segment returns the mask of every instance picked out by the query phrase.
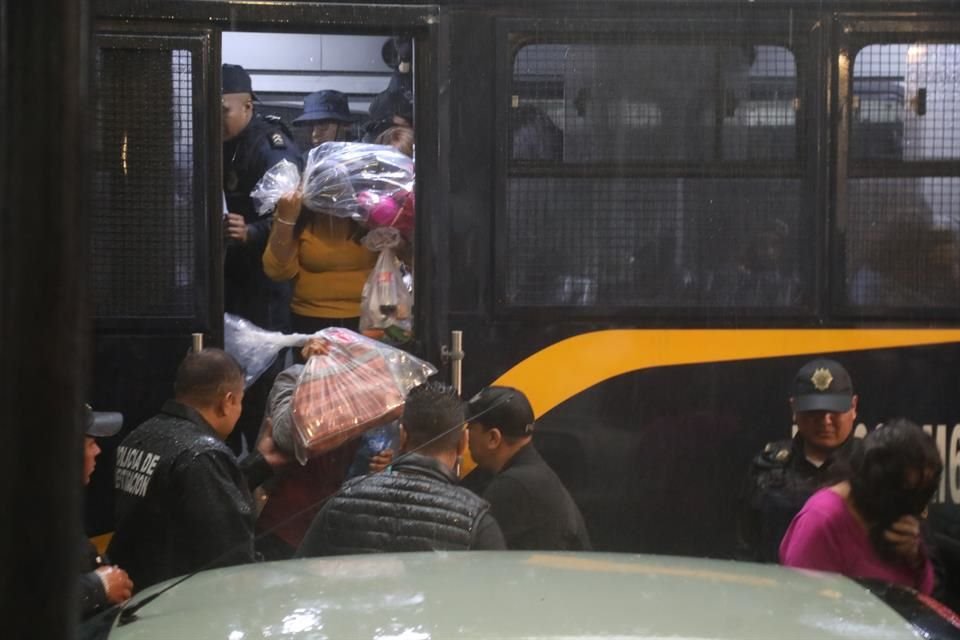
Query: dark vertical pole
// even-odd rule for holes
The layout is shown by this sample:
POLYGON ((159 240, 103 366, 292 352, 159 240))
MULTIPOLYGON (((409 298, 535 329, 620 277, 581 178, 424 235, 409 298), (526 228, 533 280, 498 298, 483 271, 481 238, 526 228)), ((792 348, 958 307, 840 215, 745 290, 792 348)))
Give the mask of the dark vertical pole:
POLYGON ((0 544, 2 618, 5 637, 54 639, 71 637, 75 625, 80 525, 80 444, 79 407, 83 400, 83 381, 87 367, 87 320, 84 308, 86 230, 83 198, 85 155, 85 91, 87 80, 88 0, 51 0, 47 2, 0 0, 0 279, 0 390, 3 436, 0 451, 0 526, 4 531, 0 544))

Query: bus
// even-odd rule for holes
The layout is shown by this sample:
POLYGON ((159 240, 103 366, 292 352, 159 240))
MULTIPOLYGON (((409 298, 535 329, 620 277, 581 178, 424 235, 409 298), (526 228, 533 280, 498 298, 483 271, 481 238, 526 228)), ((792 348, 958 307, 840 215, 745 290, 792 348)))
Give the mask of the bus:
MULTIPOLYGON (((241 63, 250 70, 261 109, 292 120, 306 92, 329 88, 345 91, 359 117, 394 74, 383 54, 385 43, 400 38, 412 42, 417 184, 415 352, 461 379, 465 397, 491 382, 516 386, 529 396, 539 419, 535 442, 580 505, 597 549, 730 558, 736 554, 736 504, 749 461, 767 442, 792 437, 787 390, 795 370, 815 356, 828 353, 848 367, 860 398, 856 430, 860 435, 895 416, 907 416, 932 433, 947 469, 935 502, 949 522, 960 501, 960 69, 960 22, 953 1, 805 2, 782 0, 695 2, 440 1, 431 3, 99 0, 92 16, 91 246, 87 268, 94 332, 90 401, 97 408, 124 411, 127 430, 153 414, 170 391, 173 372, 197 332, 212 346, 223 342, 220 99, 220 63, 241 63)), ((112 527, 109 464, 96 474, 86 517, 94 535, 112 527)))

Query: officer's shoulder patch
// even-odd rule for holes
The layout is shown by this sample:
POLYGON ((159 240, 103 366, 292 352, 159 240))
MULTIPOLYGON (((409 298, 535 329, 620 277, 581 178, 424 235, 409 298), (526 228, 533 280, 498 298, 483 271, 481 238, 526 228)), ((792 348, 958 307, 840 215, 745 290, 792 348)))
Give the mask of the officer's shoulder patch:
POLYGON ((780 466, 785 464, 789 461, 792 454, 792 441, 787 440, 771 442, 766 444, 760 457, 766 463, 780 466))
POLYGON ((277 132, 271 134, 268 138, 271 147, 275 149, 285 149, 287 146, 286 142, 282 134, 277 132))

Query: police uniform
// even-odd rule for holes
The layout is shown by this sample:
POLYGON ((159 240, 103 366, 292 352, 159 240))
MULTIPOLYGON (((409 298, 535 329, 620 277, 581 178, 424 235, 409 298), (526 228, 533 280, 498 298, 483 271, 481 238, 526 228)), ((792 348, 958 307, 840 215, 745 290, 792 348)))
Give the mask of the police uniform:
POLYGON ((263 272, 262 257, 269 237, 271 222, 270 216, 257 217, 250 193, 265 172, 282 160, 288 160, 303 169, 300 151, 280 125, 255 114, 243 131, 235 138, 224 143, 223 156, 223 184, 228 212, 243 215, 247 225, 247 243, 228 242, 224 272, 225 311, 238 315, 265 329, 286 331, 289 327, 289 307, 292 294, 292 282, 272 282, 263 272))
POLYGON ((206 568, 212 563, 218 566, 250 562, 255 559, 253 544, 255 511, 251 489, 268 476, 271 470, 259 453, 244 458, 243 470, 231 451, 199 413, 190 407, 175 401, 167 401, 159 414, 141 425, 123 440, 117 452, 114 477, 117 525, 107 553, 125 569, 138 589, 177 576, 206 568))
MULTIPOLYGON (((753 459, 740 499, 738 530, 739 555, 744 559, 766 562, 778 562, 780 543, 793 518, 816 490, 832 481, 831 469, 834 464, 848 458, 861 444, 851 431, 844 443, 832 450, 820 467, 812 463, 806 457, 803 439, 799 433, 791 440, 768 443, 760 454, 753 459)), ((833 360, 818 358, 803 365, 793 378, 790 394, 795 412, 845 412, 854 407, 854 391, 850 375, 841 364, 833 360)))

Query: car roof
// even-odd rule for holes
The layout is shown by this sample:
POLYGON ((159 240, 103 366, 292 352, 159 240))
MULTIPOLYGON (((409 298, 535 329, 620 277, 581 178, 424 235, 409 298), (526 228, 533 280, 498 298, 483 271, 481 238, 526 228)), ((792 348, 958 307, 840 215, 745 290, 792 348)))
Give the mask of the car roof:
MULTIPOLYGON (((255 564, 201 572, 138 610, 136 620, 114 629, 109 637, 118 640, 188 637, 193 639, 244 640, 261 637, 402 640, 458 638, 567 640, 573 638, 770 639, 819 638, 916 639, 906 621, 860 585, 841 576, 797 571, 776 566, 690 558, 599 553, 479 552, 436 552, 347 556, 255 564)), ((134 599, 134 603, 159 590, 153 587, 134 599)))

